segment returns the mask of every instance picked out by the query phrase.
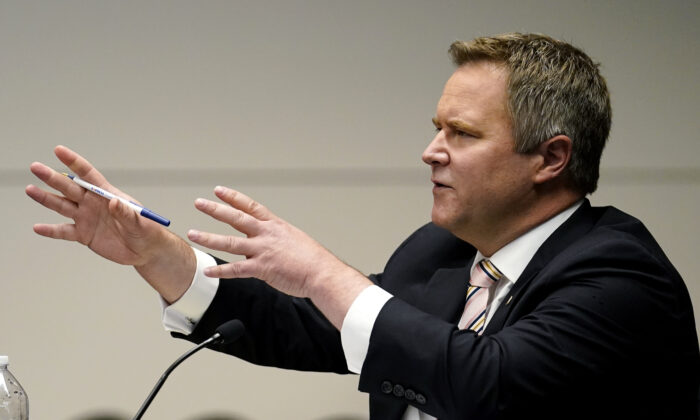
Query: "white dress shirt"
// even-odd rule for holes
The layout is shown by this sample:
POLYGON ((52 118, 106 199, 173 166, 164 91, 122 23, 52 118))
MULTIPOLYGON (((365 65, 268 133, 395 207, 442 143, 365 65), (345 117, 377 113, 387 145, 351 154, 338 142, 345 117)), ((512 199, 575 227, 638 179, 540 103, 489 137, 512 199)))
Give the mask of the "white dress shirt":
MULTIPOLYGON (((524 234, 497 251, 489 259, 503 274, 490 299, 486 321, 487 325, 498 308, 537 251, 547 238, 577 210, 583 201, 579 202, 524 234)), ((348 368, 351 372, 360 373, 368 351, 370 337, 374 323, 384 304, 394 296, 374 284, 363 290, 354 301, 345 316, 341 330, 341 340, 348 368)), ((216 265, 214 258, 194 248, 197 260, 197 269, 191 285, 187 292, 174 304, 168 305, 161 299, 163 310, 163 324, 166 330, 190 334, 212 301, 218 287, 218 280, 204 276, 203 269, 208 266, 216 265)), ((420 411, 413 406, 409 406, 402 420, 434 420, 435 418, 420 411)), ((472 267, 485 256, 477 251, 472 267)))

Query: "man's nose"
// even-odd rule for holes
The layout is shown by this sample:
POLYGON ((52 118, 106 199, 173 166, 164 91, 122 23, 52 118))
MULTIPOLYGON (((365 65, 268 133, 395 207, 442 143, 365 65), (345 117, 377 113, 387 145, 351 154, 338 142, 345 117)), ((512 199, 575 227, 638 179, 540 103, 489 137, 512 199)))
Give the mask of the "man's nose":
POLYGON ((445 147, 445 140, 442 131, 437 133, 435 137, 425 149, 422 155, 422 161, 431 166, 440 165, 446 165, 449 161, 449 155, 445 147))

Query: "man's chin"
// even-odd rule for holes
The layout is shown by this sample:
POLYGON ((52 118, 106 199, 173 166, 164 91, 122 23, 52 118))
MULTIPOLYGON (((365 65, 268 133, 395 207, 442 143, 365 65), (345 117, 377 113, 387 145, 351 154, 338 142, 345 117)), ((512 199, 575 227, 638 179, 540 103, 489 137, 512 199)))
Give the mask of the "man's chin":
POLYGON ((431 214, 431 219, 433 224, 444 229, 449 230, 452 226, 451 219, 447 217, 443 214, 438 211, 434 208, 431 214))
POLYGON ((463 229, 463 222, 465 222, 456 215, 446 212, 440 211, 434 207, 431 214, 431 220, 433 224, 450 232, 456 236, 460 236, 459 235, 463 229))

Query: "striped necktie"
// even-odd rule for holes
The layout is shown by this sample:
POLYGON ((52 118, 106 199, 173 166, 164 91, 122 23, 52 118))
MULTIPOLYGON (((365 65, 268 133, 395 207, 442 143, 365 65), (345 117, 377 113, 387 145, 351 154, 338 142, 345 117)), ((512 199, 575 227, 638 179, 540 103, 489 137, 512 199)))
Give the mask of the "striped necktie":
POLYGON ((489 296, 489 289, 498 282, 503 275, 489 260, 483 259, 477 263, 472 271, 466 298, 465 308, 458 325, 460 329, 467 329, 475 331, 480 335, 484 330, 486 318, 486 312, 489 296))

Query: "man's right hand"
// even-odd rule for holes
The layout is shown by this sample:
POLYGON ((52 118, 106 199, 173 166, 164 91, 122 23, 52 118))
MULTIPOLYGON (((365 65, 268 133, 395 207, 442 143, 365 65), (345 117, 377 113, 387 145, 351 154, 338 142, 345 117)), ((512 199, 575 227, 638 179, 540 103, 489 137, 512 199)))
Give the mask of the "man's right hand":
MULTIPOLYGON (((192 249, 180 238, 162 226, 141 216, 117 199, 107 200, 80 187, 69 178, 41 163, 35 162, 30 165, 31 172, 47 185, 61 193, 60 195, 45 191, 34 185, 26 186, 26 194, 45 207, 73 220, 74 223, 50 224, 34 224, 34 230, 37 234, 52 238, 79 242, 101 256, 120 264, 131 265, 169 302, 174 302, 186 291, 193 277, 196 263, 192 249)), ((124 198, 137 202, 111 185, 99 171, 80 155, 63 146, 57 146, 54 151, 56 155, 74 174, 88 182, 124 198)))

